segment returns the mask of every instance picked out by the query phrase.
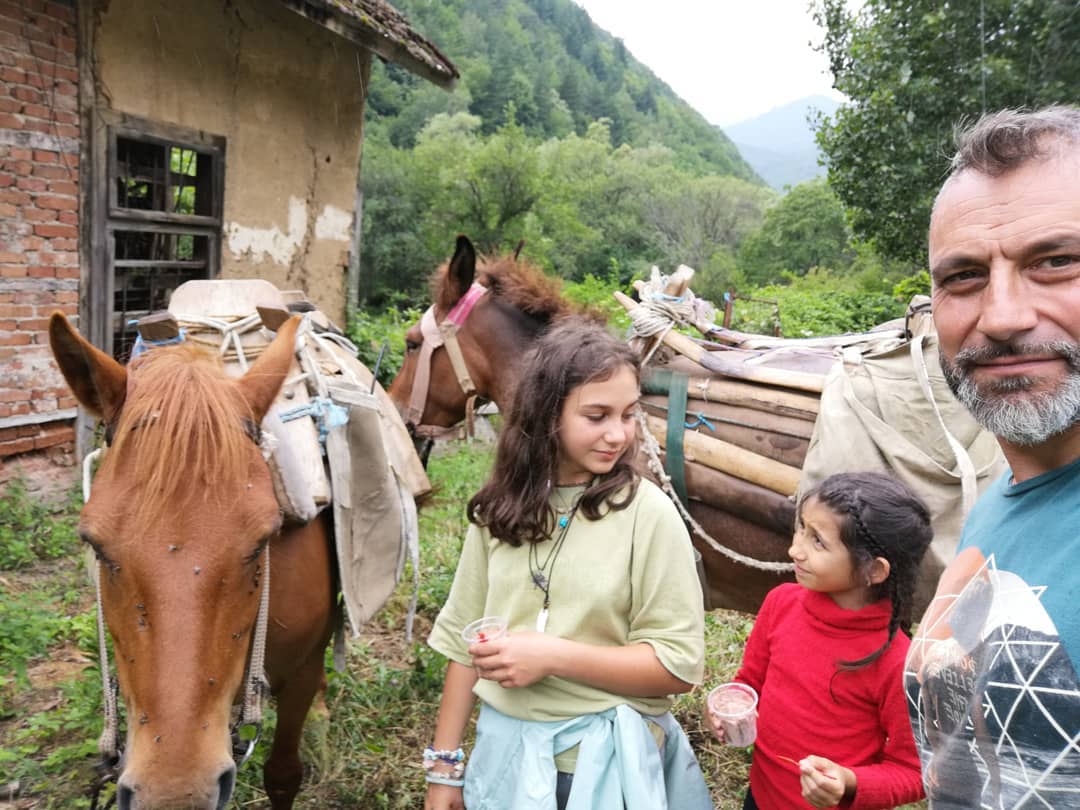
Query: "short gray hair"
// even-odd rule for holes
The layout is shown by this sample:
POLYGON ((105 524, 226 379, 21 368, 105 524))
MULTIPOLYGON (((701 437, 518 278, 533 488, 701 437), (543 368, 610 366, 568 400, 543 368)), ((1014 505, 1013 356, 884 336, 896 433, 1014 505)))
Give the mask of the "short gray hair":
POLYGON ((950 178, 968 169, 992 177, 997 177, 1035 160, 1041 160, 1053 155, 1057 147, 1066 144, 1080 147, 1080 108, 1064 105, 1054 105, 1034 111, 1008 109, 984 115, 971 126, 959 125, 955 135, 957 151, 951 161, 950 178))

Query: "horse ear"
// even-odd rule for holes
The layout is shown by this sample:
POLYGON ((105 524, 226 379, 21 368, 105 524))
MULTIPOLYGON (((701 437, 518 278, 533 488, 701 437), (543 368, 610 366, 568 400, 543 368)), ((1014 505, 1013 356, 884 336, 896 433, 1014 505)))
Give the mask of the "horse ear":
POLYGON ((80 404, 94 416, 107 422, 112 422, 123 406, 127 390, 127 370, 110 356, 95 347, 75 331, 64 314, 57 312, 52 313, 49 324, 49 339, 51 350, 63 376, 80 404))
POLYGON ((456 301, 469 290, 474 280, 476 264, 476 252, 470 240, 465 235, 458 235, 456 243, 455 251, 448 268, 448 278, 456 301))
POLYGON ((276 397, 294 359, 296 332, 301 320, 301 316, 293 316, 279 327, 275 338, 238 381, 242 394, 250 409, 252 416, 256 423, 260 423, 276 397))

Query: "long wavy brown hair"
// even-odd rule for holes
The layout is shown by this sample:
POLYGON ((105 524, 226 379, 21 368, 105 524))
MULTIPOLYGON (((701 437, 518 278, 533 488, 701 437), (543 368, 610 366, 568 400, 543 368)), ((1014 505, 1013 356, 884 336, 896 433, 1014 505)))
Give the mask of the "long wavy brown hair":
MULTIPOLYGON (((468 504, 467 515, 472 522, 487 527, 493 536, 514 546, 546 539, 555 528, 556 516, 548 499, 556 477, 560 453, 559 422, 563 406, 571 391, 584 384, 608 379, 626 366, 640 379, 640 360, 631 348, 610 334, 605 327, 580 317, 560 320, 543 335, 527 359, 498 440, 494 468, 490 478, 468 504)), ((595 478, 582 495, 579 507, 587 519, 597 520, 605 511, 625 508, 634 497, 640 477, 635 465, 636 441, 624 451, 610 472, 595 478)))

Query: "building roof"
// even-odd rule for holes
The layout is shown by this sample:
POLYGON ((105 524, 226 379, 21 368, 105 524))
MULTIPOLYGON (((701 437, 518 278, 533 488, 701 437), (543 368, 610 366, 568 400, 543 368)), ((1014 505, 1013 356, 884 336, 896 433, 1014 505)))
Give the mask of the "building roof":
POLYGON ((395 9, 383 0, 280 0, 289 8, 347 39, 412 72, 446 89, 451 89, 460 75, 453 63, 430 41, 412 29, 407 20, 395 9))

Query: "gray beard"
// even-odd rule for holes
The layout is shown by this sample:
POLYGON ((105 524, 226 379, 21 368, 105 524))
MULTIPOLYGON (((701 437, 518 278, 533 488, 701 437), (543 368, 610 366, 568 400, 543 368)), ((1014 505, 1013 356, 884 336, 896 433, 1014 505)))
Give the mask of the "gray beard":
POLYGON ((951 363, 941 354, 940 360, 945 379, 956 397, 983 427, 1005 441, 1018 446, 1037 446, 1080 423, 1080 345, 1062 341, 1041 344, 1023 344, 1001 343, 985 348, 961 350, 951 363), (1054 391, 1034 393, 1028 391, 1037 381, 1028 377, 1011 377, 979 388, 970 374, 977 363, 1011 355, 1049 353, 1059 355, 1068 362, 1068 374, 1054 391))

